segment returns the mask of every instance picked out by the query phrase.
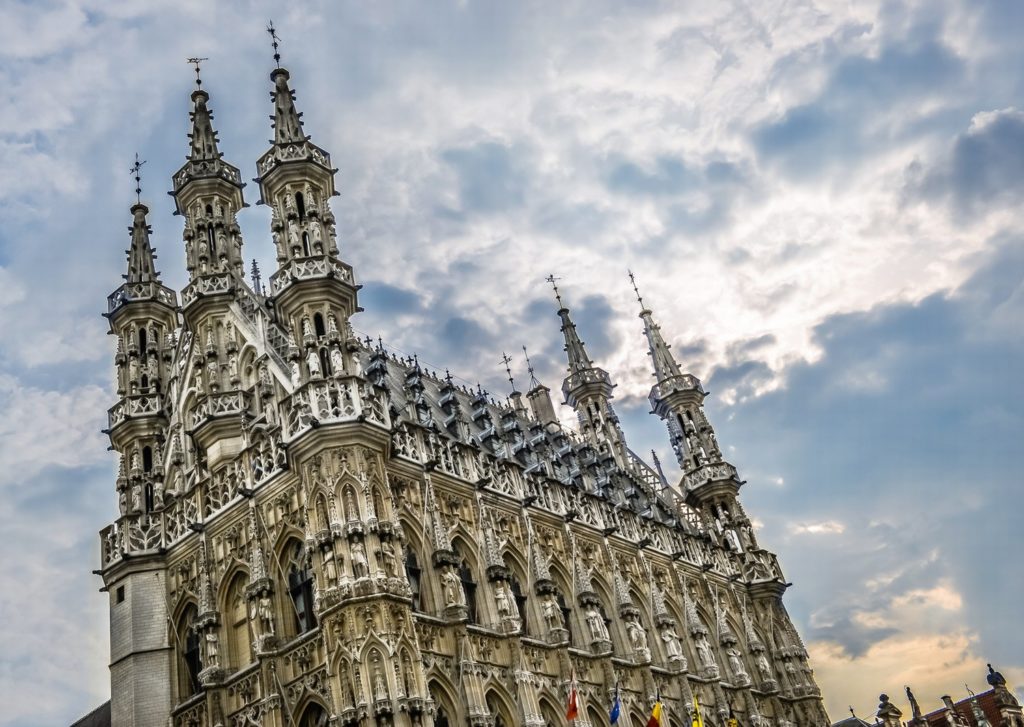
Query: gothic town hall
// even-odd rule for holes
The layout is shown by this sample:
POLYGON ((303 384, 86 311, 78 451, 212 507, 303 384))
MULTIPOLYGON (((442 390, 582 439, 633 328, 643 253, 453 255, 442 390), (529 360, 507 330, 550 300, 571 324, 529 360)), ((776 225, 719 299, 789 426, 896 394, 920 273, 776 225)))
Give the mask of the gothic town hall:
POLYGON ((622 707, 618 725, 642 726, 660 699, 663 725, 689 725, 699 715, 707 727, 809 727, 829 724, 806 652, 781 600, 787 585, 774 555, 760 546, 737 495, 742 480, 722 452, 702 406, 705 393, 698 378, 682 372, 647 307, 640 314, 655 382, 648 397, 679 459, 682 481, 668 483, 656 462, 647 464, 630 449, 612 406, 613 377, 590 358, 566 305, 557 303, 568 368, 560 393, 579 415, 576 431, 560 425, 549 388, 532 377, 529 390, 499 402, 354 334, 350 322, 359 311, 357 278, 340 242, 328 200, 337 193, 330 155, 306 135, 285 68, 272 71, 273 144, 256 162, 260 201, 270 207, 277 266, 266 285, 246 280, 237 212, 245 205, 241 172, 221 156, 206 90, 193 92, 189 156, 172 178, 174 201, 182 218, 189 284, 179 293, 164 286, 155 265, 146 205, 133 205, 126 281, 109 296, 106 316, 116 341, 117 400, 109 411, 109 438, 120 459, 117 518, 101 531, 100 572, 110 608, 111 724, 156 726, 608 727, 616 694, 622 707), (574 691, 578 715, 567 721, 567 704, 574 691))

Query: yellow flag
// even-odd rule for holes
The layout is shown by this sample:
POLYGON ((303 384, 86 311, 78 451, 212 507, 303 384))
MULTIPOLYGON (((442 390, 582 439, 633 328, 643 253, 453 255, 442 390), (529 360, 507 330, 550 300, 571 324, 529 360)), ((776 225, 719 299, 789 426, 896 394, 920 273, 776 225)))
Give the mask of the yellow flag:
POLYGON ((694 715, 692 723, 692 727, 704 727, 703 719, 702 718, 699 705, 696 694, 694 694, 693 699, 694 711, 694 715))

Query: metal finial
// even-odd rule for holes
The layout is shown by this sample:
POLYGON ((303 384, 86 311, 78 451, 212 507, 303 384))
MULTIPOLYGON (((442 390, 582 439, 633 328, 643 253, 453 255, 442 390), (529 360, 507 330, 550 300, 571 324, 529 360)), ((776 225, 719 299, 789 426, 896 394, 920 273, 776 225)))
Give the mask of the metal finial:
POLYGON ((560 278, 550 274, 545 280, 551 284, 560 307, 564 307, 561 300, 559 290, 556 283, 560 278))
POLYGON ((503 351, 502 357, 507 375, 509 381, 513 392, 516 391, 513 377, 510 366, 511 358, 503 351))
POLYGON ((209 58, 202 57, 192 57, 187 59, 187 63, 192 64, 194 67, 196 75, 196 82, 197 88, 201 89, 201 63, 209 58))
POLYGON ((141 168, 146 162, 146 160, 140 160, 138 152, 135 155, 135 160, 130 170, 132 173, 136 183, 135 189, 137 197, 137 203, 141 205, 141 168))
POLYGON ((446 368, 445 371, 445 380, 450 387, 452 384, 452 376, 448 368, 446 368))
POLYGON ((852 716, 856 719, 856 715, 854 711, 854 709, 851 704, 848 708, 852 716))
POLYGON ((526 361, 528 372, 532 379, 534 376, 534 369, 530 360, 527 349, 523 344, 522 349, 524 353, 524 357, 526 361))
POLYGON ((630 269, 628 273, 632 286, 636 295, 637 299, 640 304, 642 309, 646 309, 641 295, 636 282, 634 274, 630 269))
POLYGON ((274 51, 274 60, 278 67, 280 67, 280 57, 279 48, 280 38, 277 34, 276 30, 271 19, 266 29, 272 40, 272 44, 274 51))
POLYGON ((384 346, 381 335, 380 337, 379 335, 377 340, 378 346, 378 350, 384 350, 384 346))

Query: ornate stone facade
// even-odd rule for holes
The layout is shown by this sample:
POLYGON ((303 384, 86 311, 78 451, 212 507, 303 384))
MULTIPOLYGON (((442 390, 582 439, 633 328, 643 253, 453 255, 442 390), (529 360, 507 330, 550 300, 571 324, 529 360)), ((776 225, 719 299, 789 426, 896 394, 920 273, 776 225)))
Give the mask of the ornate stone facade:
POLYGON ((329 199, 335 192, 330 156, 305 135, 284 68, 273 71, 274 143, 257 164, 261 201, 270 207, 278 267, 266 288, 243 277, 242 234, 235 215, 244 204, 240 172, 221 157, 205 90, 193 93, 191 155, 173 178, 173 195, 182 218, 190 281, 180 296, 159 282, 144 204, 134 205, 127 281, 110 296, 107 317, 117 342, 118 400, 109 411, 109 437, 120 459, 118 518, 101 532, 101 576, 111 599, 112 724, 144 726, 360 725, 501 727, 563 725, 567 688, 574 674, 579 686, 580 715, 574 725, 605 727, 612 693, 620 685, 624 724, 641 724, 660 693, 671 725, 686 724, 696 697, 707 725, 724 725, 731 714, 753 727, 829 724, 805 652, 781 600, 786 584, 774 555, 760 547, 737 495, 741 482, 719 447, 703 409, 704 392, 698 379, 680 371, 647 307, 641 313, 657 380, 649 399, 668 429, 684 475, 675 485, 629 450, 611 404, 611 376, 592 362, 560 297, 558 310, 570 368, 562 392, 579 414, 578 432, 560 426, 547 388, 535 380, 503 404, 353 335, 349 319, 359 311, 354 271, 340 257, 329 199))

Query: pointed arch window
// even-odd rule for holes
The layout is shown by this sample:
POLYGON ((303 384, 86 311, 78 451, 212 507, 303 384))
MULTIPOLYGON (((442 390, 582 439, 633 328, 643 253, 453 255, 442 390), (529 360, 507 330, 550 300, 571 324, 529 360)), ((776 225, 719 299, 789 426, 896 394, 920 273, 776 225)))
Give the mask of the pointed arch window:
POLYGON ((465 559, 462 559, 459 569, 459 574, 465 598, 468 615, 468 622, 472 624, 477 622, 477 605, 476 598, 477 584, 474 579, 471 571, 465 559))
POLYGON ((529 635, 528 606, 527 608, 528 598, 523 591, 517 578, 513 575, 510 580, 510 588, 512 592, 521 624, 521 633, 524 635, 529 635))
POLYGON ((180 616, 178 630, 178 647, 180 651, 178 674, 178 683, 179 699, 185 700, 200 690, 199 674, 201 670, 200 635, 196 632, 195 624, 197 613, 196 607, 190 604, 180 616))
POLYGON ((313 604, 313 575, 306 550, 303 544, 297 541, 290 545, 288 567, 288 585, 289 593, 294 609, 296 634, 303 634, 315 628, 317 624, 313 604))
POLYGON ((230 656, 233 666, 240 669, 252 662, 251 637, 249 629, 248 602, 245 593, 246 578, 240 572, 234 578, 228 591, 226 604, 226 612, 228 624, 230 656))
POLYGON ((309 236, 308 232, 302 232, 302 242, 304 257, 311 257, 311 252, 309 236))
POLYGON ((314 314, 313 319, 315 333, 318 337, 322 337, 326 335, 326 331, 323 314, 318 312, 314 314))
POLYGON ((327 727, 329 720, 328 713, 318 704, 312 702, 304 711, 298 723, 298 727, 327 727))
POLYGON ((563 626, 568 632, 570 645, 574 645, 574 631, 572 627, 572 611, 561 592, 556 592, 556 599, 562 618, 563 626))
POLYGON ((296 208, 299 220, 301 222, 305 220, 306 210, 304 196, 301 192, 297 192, 295 195, 296 208))
POLYGON ((323 376, 327 377, 333 374, 330 357, 328 351, 325 347, 321 347, 318 352, 318 356, 321 364, 321 369, 323 376))
POLYGON ((422 612, 421 587, 421 577, 422 571, 415 551, 408 545, 405 552, 405 568, 407 577, 412 595, 412 607, 414 611, 422 612))
POLYGON ((217 259, 217 248, 213 224, 207 224, 206 229, 207 241, 211 259, 217 259))
POLYGON ((138 329, 138 346, 140 354, 145 354, 147 347, 147 329, 143 326, 138 329))

